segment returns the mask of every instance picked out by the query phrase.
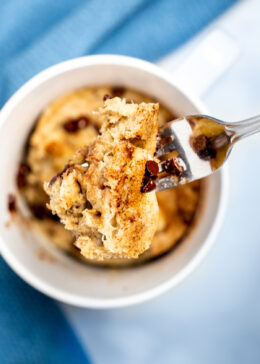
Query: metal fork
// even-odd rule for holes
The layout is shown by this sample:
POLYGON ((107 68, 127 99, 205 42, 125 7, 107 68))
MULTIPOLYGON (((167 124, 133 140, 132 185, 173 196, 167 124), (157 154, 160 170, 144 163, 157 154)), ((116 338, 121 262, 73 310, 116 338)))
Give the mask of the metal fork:
MULTIPOLYGON (((260 131, 260 116, 253 117, 239 122, 229 123, 204 115, 191 115, 171 121, 162 127, 159 131, 157 149, 155 156, 158 158, 159 164, 158 176, 151 176, 150 189, 144 189, 144 193, 154 190, 158 192, 172 188, 208 176, 221 167, 228 157, 234 144, 241 139, 260 131)), ((150 178, 146 177, 147 181, 150 178)))

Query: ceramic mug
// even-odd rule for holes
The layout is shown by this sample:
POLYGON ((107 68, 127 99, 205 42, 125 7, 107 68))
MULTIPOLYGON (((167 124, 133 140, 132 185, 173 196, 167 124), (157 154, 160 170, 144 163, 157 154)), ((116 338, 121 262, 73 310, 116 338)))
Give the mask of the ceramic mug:
POLYGON ((44 241, 37 234, 15 223, 5 224, 10 218, 7 208, 7 195, 16 191, 15 177, 26 139, 35 121, 43 109, 52 101, 63 94, 82 87, 105 85, 119 85, 135 89, 154 97, 176 114, 184 114, 205 113, 206 111, 202 103, 181 90, 176 85, 169 74, 153 64, 134 58, 112 55, 100 55, 78 58, 58 64, 38 74, 17 91, 0 111, 0 163, 1 167, 0 188, 0 247, 3 258, 18 275, 35 288, 53 298, 74 305, 95 308, 107 308, 123 306, 141 302, 158 295, 182 281, 204 257, 214 241, 223 216, 226 187, 226 174, 224 169, 208 178, 208 190, 200 220, 195 229, 177 248, 160 258, 147 264, 121 269, 106 269, 83 264, 67 256, 51 244, 44 241), (38 259, 41 251, 48 253, 53 259, 38 259))

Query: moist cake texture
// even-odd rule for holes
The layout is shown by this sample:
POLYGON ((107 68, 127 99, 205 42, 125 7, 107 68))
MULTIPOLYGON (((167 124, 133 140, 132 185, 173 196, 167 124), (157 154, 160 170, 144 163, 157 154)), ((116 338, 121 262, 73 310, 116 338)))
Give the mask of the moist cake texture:
MULTIPOLYGON (((144 102, 155 102, 150 97, 130 89, 115 87, 102 86, 77 90, 60 97, 45 108, 36 122, 34 129, 28 138, 25 154, 17 174, 17 184, 20 192, 24 198, 31 214, 31 225, 33 229, 42 233, 48 240, 58 247, 78 258, 95 263, 95 260, 89 260, 83 257, 75 247, 75 235, 70 231, 65 229, 57 216, 53 215, 46 205, 49 199, 43 188, 44 183, 49 180, 56 174, 62 171, 63 167, 79 148, 92 143, 99 134, 103 120, 97 113, 98 109, 104 105, 103 99, 105 95, 118 96, 129 102, 139 103, 144 102)), ((164 254, 179 242, 189 231, 193 224, 202 194, 202 181, 195 182, 156 194, 159 207, 159 219, 157 229, 149 249, 142 254, 138 259, 109 259, 95 264, 120 265, 131 264, 148 260, 164 254)), ((159 114, 159 127, 175 117, 160 103, 159 114)))
POLYGON ((125 100, 116 97, 105 101, 103 106, 98 111, 99 117, 102 121, 101 134, 94 142, 76 152, 62 172, 52 178, 49 183, 45 183, 45 191, 50 197, 49 206, 53 213, 58 215, 67 229, 72 231, 77 237, 75 244, 87 259, 102 260, 112 258, 136 258, 150 247, 152 239, 157 229, 158 221, 158 205, 155 192, 145 194, 140 191, 147 161, 153 160, 156 147, 156 138, 158 131, 158 116, 159 104, 147 103, 133 104, 126 104, 125 100))

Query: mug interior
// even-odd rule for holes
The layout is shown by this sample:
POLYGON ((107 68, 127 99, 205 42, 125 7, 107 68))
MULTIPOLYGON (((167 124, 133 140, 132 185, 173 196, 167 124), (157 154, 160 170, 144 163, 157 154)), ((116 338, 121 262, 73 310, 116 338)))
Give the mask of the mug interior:
POLYGON ((91 56, 63 63, 41 73, 30 81, 15 94, 0 113, 0 163, 3 172, 0 181, 0 243, 1 253, 11 267, 25 280, 39 290, 61 301, 85 307, 115 307, 139 302, 149 298, 178 283, 199 261, 210 245, 217 227, 216 218, 218 214, 223 187, 222 173, 216 173, 208 179, 208 189, 199 223, 189 236, 174 250, 161 258, 143 265, 120 269, 102 268, 84 264, 67 256, 38 234, 27 228, 25 224, 17 222, 6 223, 11 219, 7 209, 7 193, 17 193, 15 177, 27 137, 35 121, 43 109, 56 98, 74 89, 100 85, 123 86, 134 89, 154 97, 160 101, 171 111, 178 115, 202 112, 182 92, 177 89, 160 69, 149 63, 125 57, 115 56, 91 56))

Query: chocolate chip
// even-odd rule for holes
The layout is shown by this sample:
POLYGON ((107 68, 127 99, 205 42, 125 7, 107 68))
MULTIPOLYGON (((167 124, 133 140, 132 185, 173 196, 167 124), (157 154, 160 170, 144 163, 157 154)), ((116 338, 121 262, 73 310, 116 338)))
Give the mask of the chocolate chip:
POLYGON ((90 122, 88 117, 84 116, 81 116, 76 119, 70 119, 66 121, 63 125, 63 127, 66 131, 70 133, 74 133, 81 129, 83 129, 88 126, 90 122))
POLYGON ((65 165, 64 169, 52 178, 49 182, 49 186, 53 185, 58 178, 62 177, 63 173, 65 173, 65 172, 70 170, 71 171, 73 170, 73 166, 68 164, 66 165, 65 165))
POLYGON ((105 94, 103 98, 103 101, 105 101, 112 98, 109 94, 105 94))
POLYGON ((148 176, 157 176, 159 172, 159 168, 158 164, 154 161, 153 160, 149 160, 148 162, 147 160, 145 171, 145 175, 148 176))
POLYGON ((164 138, 159 135, 157 135, 156 150, 157 151, 163 146, 173 141, 173 138, 171 136, 165 137, 164 138))
POLYGON ((26 186, 27 180, 27 176, 30 171, 30 167, 25 163, 20 163, 18 170, 17 176, 16 180, 18 188, 21 188, 26 186))
POLYGON ((153 191, 156 187, 156 185, 153 179, 149 177, 145 176, 143 179, 142 183, 141 192, 145 193, 153 191))
POLYGON ((122 96, 126 90, 125 89, 124 87, 116 86, 118 87, 113 87, 111 91, 112 91, 112 95, 115 97, 122 97, 122 96))
POLYGON ((162 163, 161 165, 163 170, 168 173, 172 175, 178 176, 182 174, 184 170, 184 168, 180 165, 176 159, 177 158, 171 158, 173 159, 169 159, 163 162, 162 163))
POLYGON ((63 124, 63 128, 68 132, 70 133, 74 133, 74 132, 78 131, 79 127, 78 129, 78 122, 74 120, 70 120, 63 124))
POLYGON ((89 200, 87 200, 86 203, 86 209, 91 210, 93 207, 89 200))
POLYGON ((203 150, 207 148, 208 139, 205 135, 201 135, 199 136, 195 138, 194 137, 193 144, 193 148, 195 149, 196 153, 198 153, 203 150))
POLYGON ((60 178, 60 174, 58 174, 53 177, 52 178, 49 182, 48 186, 49 184, 49 186, 53 185, 58 178, 59 176, 60 178))
POLYGON ((12 194, 8 194, 8 208, 9 212, 12 212, 10 213, 16 212, 16 200, 14 195, 12 194))
POLYGON ((209 144, 211 148, 216 150, 226 146, 230 143, 230 136, 229 136, 224 132, 220 134, 213 137, 209 138, 209 144))
POLYGON ((195 151, 202 160, 208 161, 215 158, 216 156, 216 151, 211 145, 211 141, 210 143, 211 138, 209 138, 204 135, 200 135, 193 140, 193 147, 195 151))
POLYGON ((202 159, 206 161, 208 161, 215 158, 216 156, 216 150, 215 150, 211 148, 205 148, 207 149, 201 150, 198 154, 198 156, 202 159))

